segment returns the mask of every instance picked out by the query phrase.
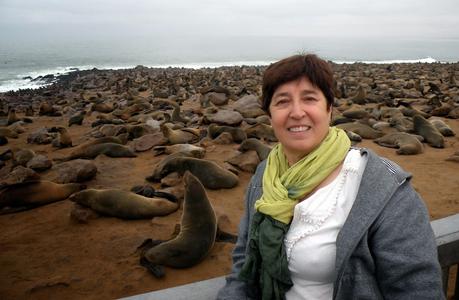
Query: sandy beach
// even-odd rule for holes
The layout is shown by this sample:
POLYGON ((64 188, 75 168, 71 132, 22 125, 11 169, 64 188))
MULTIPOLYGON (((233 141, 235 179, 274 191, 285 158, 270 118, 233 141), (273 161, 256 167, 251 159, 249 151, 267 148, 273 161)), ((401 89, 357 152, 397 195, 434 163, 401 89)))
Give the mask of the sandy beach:
MULTIPOLYGON (((253 101, 260 96, 260 83, 264 67, 234 67, 208 68, 195 70, 178 68, 156 69, 139 66, 133 69, 76 71, 62 77, 54 84, 40 89, 0 93, 2 129, 17 132, 18 138, 11 138, 0 132, 8 140, 0 148, 1 161, 0 182, 4 186, 33 178, 58 182, 62 177, 58 171, 59 159, 66 157, 79 145, 103 136, 122 136, 127 139, 126 145, 137 157, 110 157, 102 154, 90 160, 98 169, 93 177, 82 182, 89 188, 130 190, 133 186, 150 184, 159 189, 162 183, 146 181, 156 166, 168 154, 154 155, 153 146, 139 146, 141 136, 162 132, 158 124, 169 123, 176 130, 184 127, 196 130, 199 141, 193 143, 206 149, 204 159, 215 162, 222 167, 237 170, 239 182, 235 188, 206 190, 224 230, 236 234, 243 207, 243 194, 252 174, 226 161, 240 154, 239 144, 226 135, 215 138, 203 137, 211 123, 242 129, 272 147, 275 142, 251 129, 265 121, 253 101), (28 149, 48 159, 28 177, 18 171, 18 162, 5 153, 10 150, 17 155, 20 149, 28 149), (67 130, 74 146, 61 148, 53 145, 60 135, 49 130, 60 126, 67 130), (68 126, 69 118, 84 110, 84 118, 81 125, 68 126), (16 122, 8 125, 8 106, 15 108, 16 122), (172 116, 178 106, 182 122, 172 116), (221 111, 233 113, 216 118, 221 111), (163 105, 165 99, 173 104, 163 105)), ((160 279, 156 278, 140 265, 137 248, 147 238, 168 239, 181 218, 182 208, 169 215, 150 219, 129 220, 93 214, 84 222, 79 222, 70 216, 76 205, 67 199, 24 211, 5 214, 5 205, 1 202, 0 228, 0 299, 112 299, 148 292, 224 275, 230 272, 232 243, 216 242, 210 253, 201 263, 186 269, 165 268, 166 276, 160 279)), ((443 147, 437 148, 424 141, 421 154, 399 155, 395 149, 378 145, 369 137, 354 145, 369 148, 398 164, 413 175, 412 184, 424 200, 432 220, 459 213, 459 64, 435 64, 394 64, 390 65, 366 64, 333 65, 337 80, 334 119, 338 120, 346 110, 361 110, 365 116, 346 121, 372 124, 370 120, 388 123, 380 132, 384 134, 405 129, 409 133, 413 110, 424 112, 427 120, 438 118, 443 121, 456 135, 443 137, 443 147), (395 121, 394 110, 402 114, 403 127, 395 121)), ((166 145, 171 143, 166 140, 155 145, 166 145)))

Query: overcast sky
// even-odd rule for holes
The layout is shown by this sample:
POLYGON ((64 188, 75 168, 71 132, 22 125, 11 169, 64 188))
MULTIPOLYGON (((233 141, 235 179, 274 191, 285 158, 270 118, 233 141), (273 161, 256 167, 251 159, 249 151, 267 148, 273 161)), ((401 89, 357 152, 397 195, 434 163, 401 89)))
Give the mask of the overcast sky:
POLYGON ((0 34, 5 38, 20 38, 44 33, 53 34, 67 33, 103 36, 116 35, 178 35, 247 36, 287 36, 354 37, 448 38, 455 39, 459 38, 459 0, 290 0, 225 0, 221 1, 199 0, 55 0, 0 0, 0 34))

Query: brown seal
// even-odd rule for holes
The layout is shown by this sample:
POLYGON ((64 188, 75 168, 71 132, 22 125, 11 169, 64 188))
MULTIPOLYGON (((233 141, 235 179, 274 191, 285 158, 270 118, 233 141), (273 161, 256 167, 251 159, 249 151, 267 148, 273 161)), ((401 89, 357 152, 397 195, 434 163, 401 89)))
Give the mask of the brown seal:
POLYGON ((278 141, 276 137, 275 136, 274 131, 271 125, 269 125, 262 123, 258 123, 256 124, 251 126, 245 129, 248 138, 255 138, 262 139, 266 140, 270 142, 276 142, 278 141))
POLYGON ((175 156, 169 159, 167 158, 161 163, 161 167, 155 168, 153 175, 148 177, 147 180, 159 180, 170 173, 175 172, 182 174, 186 171, 189 171, 199 179, 205 187, 210 189, 233 188, 238 184, 238 177, 230 171, 224 169, 214 162, 208 160, 189 157, 185 157, 183 153, 176 153, 175 156))
POLYGON ((88 189, 72 195, 69 199, 70 200, 84 206, 89 207, 99 213, 106 215, 127 219, 136 219, 151 218, 157 216, 164 216, 176 211, 179 207, 179 203, 170 201, 164 198, 150 198, 131 192, 118 189, 108 189, 102 190, 92 189, 88 189))
POLYGON ((156 156, 164 153, 169 154, 180 152, 190 154, 186 156, 188 156, 198 158, 203 158, 205 155, 206 150, 205 148, 189 144, 173 144, 175 145, 165 146, 155 146, 153 149, 154 155, 156 156))
POLYGON ((82 125, 83 123, 84 118, 86 114, 86 111, 84 110, 82 110, 71 116, 68 121, 68 127, 70 127, 75 124, 78 125, 82 125))
POLYGON ((239 151, 244 152, 251 150, 255 150, 260 160, 261 161, 262 161, 267 158, 271 150, 271 147, 270 147, 259 140, 255 138, 250 138, 245 140, 244 140, 241 144, 238 149, 239 151))
POLYGON ((74 183, 64 184, 60 184, 49 181, 29 181, 25 182, 17 183, 3 187, 0 192, 0 206, 2 210, 0 214, 16 212, 40 206, 46 204, 66 199, 72 194, 86 188, 85 185, 74 183))
POLYGON ((374 139, 382 136, 384 134, 383 133, 374 129, 368 125, 357 122, 351 122, 353 123, 348 123, 338 124, 336 127, 340 128, 346 131, 351 131, 365 139, 374 139))
POLYGON ((80 145, 73 150, 67 157, 53 159, 56 161, 68 161, 74 159, 81 158, 85 158, 92 159, 96 157, 101 154, 104 154, 111 157, 136 157, 135 153, 127 147, 122 145, 120 139, 116 137, 105 137, 93 140, 80 145))
POLYGON ((166 125, 162 124, 164 125, 161 125, 161 130, 163 134, 168 140, 170 145, 176 144, 196 143, 199 139, 199 134, 196 134, 190 131, 179 129, 175 130, 166 125))
POLYGON ((436 127, 441 134, 446 137, 455 136, 455 134, 453 130, 442 120, 437 118, 432 118, 428 120, 430 121, 429 122, 436 127))
POLYGON ((152 105, 155 107, 162 105, 164 105, 169 106, 173 108, 173 111, 171 115, 171 121, 176 122, 181 122, 185 124, 187 124, 190 120, 187 118, 182 116, 180 106, 175 102, 168 99, 157 99, 153 101, 152 105))
POLYGON ((423 139, 422 137, 402 132, 397 132, 395 133, 391 133, 382 137, 375 139, 374 142, 382 146, 392 148, 399 148, 395 153, 403 155, 408 155, 419 154, 423 152, 423 146, 421 142, 423 139))
POLYGON ((59 134, 57 139, 53 141, 53 145, 56 147, 61 148, 72 147, 72 140, 70 135, 66 128, 65 128, 61 126, 57 126, 59 127, 54 127, 49 130, 49 132, 58 132, 59 134))
POLYGON ((214 124, 210 124, 208 128, 208 133, 211 138, 214 139, 224 132, 229 132, 227 133, 231 134, 232 138, 235 143, 240 143, 247 139, 247 136, 244 130, 238 127, 226 126, 221 126, 214 124))
POLYGON ((16 122, 22 120, 16 116, 16 111, 14 108, 10 108, 8 114, 7 121, 7 125, 10 125, 16 122))
POLYGON ((215 242, 217 231, 217 220, 216 215, 203 186, 199 180, 189 172, 185 172, 184 178, 185 192, 185 197, 179 233, 176 237, 168 241, 164 242, 157 241, 157 245, 142 251, 141 258, 141 264, 146 267, 157 277, 162 277, 164 274, 160 266, 167 266, 177 268, 185 268, 193 266, 203 260, 210 252, 215 242))
POLYGON ((430 123, 430 122, 420 115, 415 115, 413 118, 414 132, 419 135, 423 136, 426 142, 433 147, 440 148, 444 148, 444 139, 442 135, 435 126, 430 123))

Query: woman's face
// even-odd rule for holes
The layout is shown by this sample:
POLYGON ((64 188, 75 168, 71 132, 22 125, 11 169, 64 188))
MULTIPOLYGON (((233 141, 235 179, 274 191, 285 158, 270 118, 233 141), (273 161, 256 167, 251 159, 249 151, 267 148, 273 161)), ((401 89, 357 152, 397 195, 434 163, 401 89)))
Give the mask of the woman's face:
POLYGON ((298 161, 317 147, 328 133, 331 116, 331 109, 328 107, 326 99, 322 91, 318 88, 313 86, 306 76, 302 78, 285 83, 279 86, 274 93, 269 108, 271 116, 271 123, 275 134, 282 146, 290 166, 298 161))

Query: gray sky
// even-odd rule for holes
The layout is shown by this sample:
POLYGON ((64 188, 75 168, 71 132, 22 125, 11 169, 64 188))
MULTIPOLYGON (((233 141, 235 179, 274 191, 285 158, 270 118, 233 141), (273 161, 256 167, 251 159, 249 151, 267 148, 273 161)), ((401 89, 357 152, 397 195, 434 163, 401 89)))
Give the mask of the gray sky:
POLYGON ((297 0, 226 0, 222 1, 198 0, 64 0, 0 0, 0 36, 14 38, 25 37, 39 33, 59 34, 66 33, 100 36, 109 35, 172 35, 251 36, 279 36, 344 37, 377 37, 430 38, 455 39, 459 38, 459 0, 307 0, 303 1, 297 0))

